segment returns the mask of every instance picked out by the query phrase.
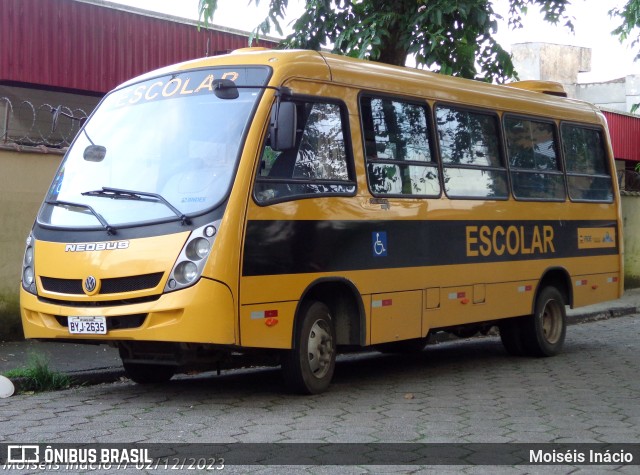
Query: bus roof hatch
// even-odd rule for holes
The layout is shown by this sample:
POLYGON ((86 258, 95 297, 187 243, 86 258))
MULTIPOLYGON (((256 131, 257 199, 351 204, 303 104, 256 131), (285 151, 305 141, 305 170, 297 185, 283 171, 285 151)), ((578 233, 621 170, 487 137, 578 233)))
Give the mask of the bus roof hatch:
POLYGON ((518 88, 541 93, 563 97, 567 97, 567 94, 562 84, 558 82, 551 81, 529 80, 520 81, 507 84, 507 86, 518 88))

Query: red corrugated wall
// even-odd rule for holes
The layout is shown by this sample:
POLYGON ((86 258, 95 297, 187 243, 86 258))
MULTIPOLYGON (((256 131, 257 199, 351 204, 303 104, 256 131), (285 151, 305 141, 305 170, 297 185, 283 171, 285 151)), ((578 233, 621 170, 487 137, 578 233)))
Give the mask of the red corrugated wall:
MULTIPOLYGON (((40 87, 90 92, 102 94, 134 76, 169 64, 205 56, 208 49, 210 55, 248 46, 248 37, 228 31, 199 29, 194 25, 143 15, 108 7, 71 0, 0 0, 0 82, 36 85, 40 87)), ((275 43, 261 40, 257 45, 273 47, 275 43)))
POLYGON ((607 120, 613 150, 615 158, 621 160, 640 161, 640 117, 609 111, 602 111, 607 120))

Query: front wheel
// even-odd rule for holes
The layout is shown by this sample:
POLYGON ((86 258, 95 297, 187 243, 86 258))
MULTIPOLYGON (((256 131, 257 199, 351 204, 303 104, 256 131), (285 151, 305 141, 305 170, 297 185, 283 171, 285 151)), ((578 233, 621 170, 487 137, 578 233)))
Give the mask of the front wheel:
POLYGON ((335 345, 335 332, 333 322, 328 308, 324 303, 312 301, 303 303, 298 314, 300 319, 297 329, 293 348, 282 357, 282 373, 287 387, 294 392, 304 394, 319 394, 327 389, 334 373, 336 352, 335 345))

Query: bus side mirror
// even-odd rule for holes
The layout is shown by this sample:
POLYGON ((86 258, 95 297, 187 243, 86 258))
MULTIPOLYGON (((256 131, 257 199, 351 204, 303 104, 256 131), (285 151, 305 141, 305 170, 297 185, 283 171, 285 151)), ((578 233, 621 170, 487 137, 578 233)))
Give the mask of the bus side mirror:
POLYGON ((227 100, 237 99, 239 97, 239 93, 235 83, 228 79, 219 79, 213 81, 213 91, 214 95, 220 99, 227 100))
POLYGON ((90 145, 85 148, 83 155, 84 160, 92 162, 100 162, 105 159, 106 153, 106 147, 99 145, 90 145))
POLYGON ((297 122, 297 109, 295 103, 291 102, 279 102, 272 110, 270 128, 270 147, 275 151, 283 151, 291 149, 295 146, 297 122))

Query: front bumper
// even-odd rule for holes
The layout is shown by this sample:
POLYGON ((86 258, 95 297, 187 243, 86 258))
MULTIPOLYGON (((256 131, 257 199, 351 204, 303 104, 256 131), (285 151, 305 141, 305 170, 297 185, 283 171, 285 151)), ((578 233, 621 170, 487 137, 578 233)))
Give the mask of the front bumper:
POLYGON ((102 305, 98 307, 57 304, 49 301, 42 301, 36 296, 22 289, 20 294, 22 323, 26 338, 104 341, 128 340, 133 341, 155 341, 233 345, 237 344, 236 317, 236 307, 230 289, 222 283, 201 277, 199 282, 191 287, 162 295, 155 301, 113 306, 102 305), (106 335, 71 335, 65 323, 67 316, 103 316, 107 318, 109 330, 106 335), (122 328, 109 324, 109 319, 121 322, 131 316, 136 316, 135 327, 122 328))

